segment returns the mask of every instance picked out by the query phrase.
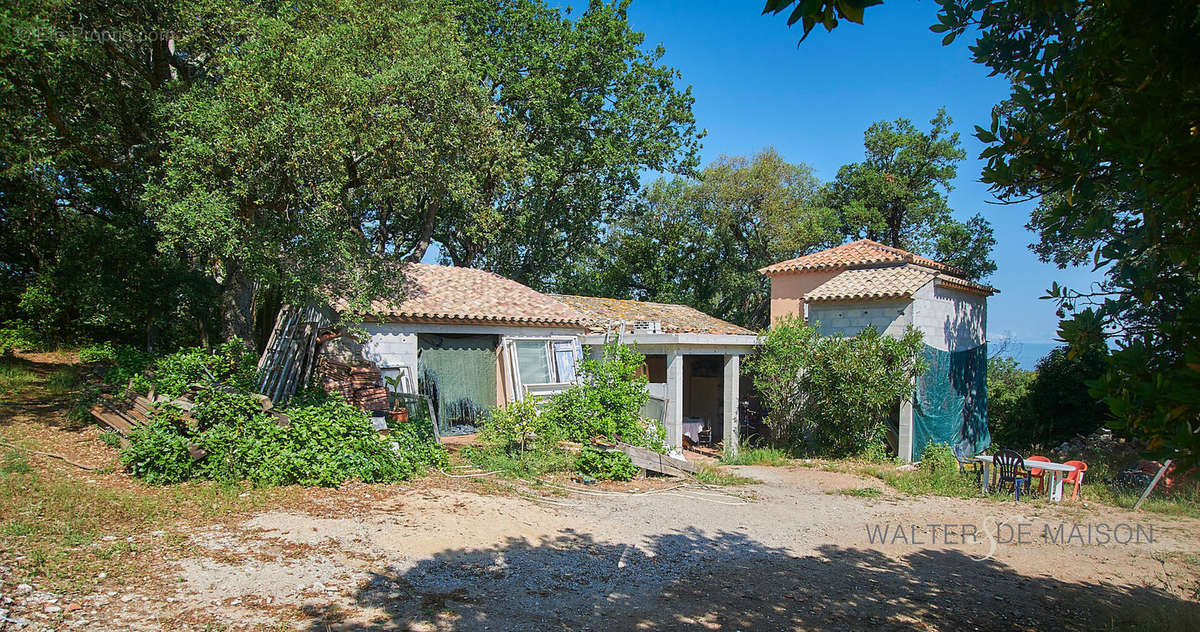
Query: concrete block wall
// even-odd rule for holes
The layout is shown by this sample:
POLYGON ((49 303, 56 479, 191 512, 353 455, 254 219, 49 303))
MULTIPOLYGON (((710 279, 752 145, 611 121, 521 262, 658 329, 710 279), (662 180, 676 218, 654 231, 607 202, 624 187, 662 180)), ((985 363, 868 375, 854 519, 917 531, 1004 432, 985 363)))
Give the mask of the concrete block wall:
POLYGON ((363 355, 383 368, 408 366, 415 372, 417 365, 417 355, 418 349, 417 334, 405 331, 396 325, 390 324, 367 324, 363 326, 371 336, 365 345, 363 355))
POLYGON ((892 336, 902 336, 907 326, 913 320, 913 304, 909 301, 858 301, 854 302, 814 302, 808 304, 808 320, 810 324, 817 324, 820 333, 827 336, 840 334, 848 337, 855 336, 867 327, 872 325, 881 333, 892 336))
POLYGON ((936 349, 949 352, 969 350, 985 343, 986 337, 986 297, 929 283, 916 292, 913 297, 914 314, 913 325, 924 334, 925 343, 936 349))

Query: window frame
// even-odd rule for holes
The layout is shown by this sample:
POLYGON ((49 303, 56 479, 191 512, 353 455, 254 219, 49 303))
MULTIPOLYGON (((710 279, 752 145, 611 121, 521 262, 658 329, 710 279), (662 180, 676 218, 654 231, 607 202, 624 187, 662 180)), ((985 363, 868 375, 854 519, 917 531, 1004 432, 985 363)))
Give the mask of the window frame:
POLYGON ((503 341, 509 390, 515 401, 524 400, 526 396, 547 397, 565 389, 575 382, 579 363, 582 357, 582 350, 577 336, 565 335, 544 335, 542 336, 505 336, 503 341), (523 383, 520 371, 520 361, 517 351, 517 342, 544 342, 544 351, 543 358, 547 361, 548 372, 554 381, 541 383, 523 383), (572 379, 563 381, 559 371, 556 343, 568 343, 572 358, 572 379))

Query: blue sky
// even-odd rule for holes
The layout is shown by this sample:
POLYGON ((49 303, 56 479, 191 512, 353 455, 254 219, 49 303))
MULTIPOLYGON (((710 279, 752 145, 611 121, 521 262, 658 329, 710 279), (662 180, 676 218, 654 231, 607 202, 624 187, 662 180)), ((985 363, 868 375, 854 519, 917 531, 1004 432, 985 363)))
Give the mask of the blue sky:
POLYGON ((890 1, 866 11, 866 26, 843 23, 831 34, 819 27, 799 47, 800 28, 787 28, 784 16, 760 16, 762 2, 634 0, 628 12, 632 27, 646 34, 647 47, 662 43, 666 50, 664 62, 680 70, 683 84, 693 86, 697 124, 709 132, 703 141, 702 159, 706 163, 723 154, 749 154, 772 145, 789 161, 808 163, 822 180, 832 179, 840 165, 862 159, 862 133, 873 121, 907 117, 925 128, 939 106, 946 106, 969 157, 962 164, 949 201, 961 219, 980 212, 992 222, 997 242, 994 255, 999 270, 987 280, 1002 291, 989 300, 989 336, 1036 344, 1051 341, 1056 336, 1057 320, 1052 302, 1037 299, 1054 280, 1081 288, 1100 277, 1088 268, 1064 270, 1040 262, 1027 247, 1036 237, 1024 228, 1030 205, 999 205, 979 178, 982 162, 976 158, 984 146, 970 134, 976 124, 987 125, 992 106, 1008 94, 1007 82, 970 61, 966 40, 943 48, 940 36, 929 31, 938 7, 934 2, 890 1))

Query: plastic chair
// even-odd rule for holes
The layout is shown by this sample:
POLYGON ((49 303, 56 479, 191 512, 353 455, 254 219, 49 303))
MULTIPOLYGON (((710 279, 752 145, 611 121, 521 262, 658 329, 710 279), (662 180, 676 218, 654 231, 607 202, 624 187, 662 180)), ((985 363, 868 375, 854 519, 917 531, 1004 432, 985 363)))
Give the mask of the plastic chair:
POLYGON ((993 457, 993 465, 996 469, 997 489, 1005 483, 1011 483, 1014 489, 1015 499, 1019 502, 1022 484, 1028 486, 1031 479, 1029 473, 1023 466, 1024 459, 1020 454, 1012 450, 1004 449, 997 452, 993 457))
MULTIPOLYGON (((1045 471, 1044 469, 1031 467, 1029 471, 1031 478, 1037 479, 1039 483, 1038 492, 1040 494, 1044 492, 1044 488, 1045 482, 1044 477, 1045 471)), ((1033 461, 1049 463, 1052 462, 1049 458, 1042 456, 1031 456, 1024 459, 1027 461, 1033 461)))
POLYGON ((958 463, 960 473, 968 476, 974 473, 976 487, 981 486, 982 482, 983 468, 983 464, 978 460, 971 457, 961 457, 956 454, 956 459, 958 463))
POLYGON ((1065 465, 1070 465, 1076 468, 1074 471, 1070 472, 1064 477, 1063 481, 1065 485, 1073 485, 1072 502, 1077 499, 1084 472, 1088 469, 1087 463, 1076 460, 1065 461, 1065 465))

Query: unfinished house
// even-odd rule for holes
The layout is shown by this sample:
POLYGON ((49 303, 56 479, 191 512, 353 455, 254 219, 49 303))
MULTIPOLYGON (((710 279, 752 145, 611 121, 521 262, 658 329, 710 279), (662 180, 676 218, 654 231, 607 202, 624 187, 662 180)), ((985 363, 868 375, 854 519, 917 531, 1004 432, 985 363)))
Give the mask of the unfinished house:
POLYGON ((869 240, 860 240, 762 268, 760 272, 771 278, 771 322, 790 314, 818 328, 822 334, 854 336, 870 325, 886 335, 900 336, 910 324, 923 333, 929 370, 916 381, 913 401, 902 403, 896 413, 894 446, 901 460, 917 459, 927 442, 948 443, 961 455, 974 455, 991 444, 987 426, 986 370, 987 366, 986 328, 987 298, 998 290, 969 280, 963 271, 939 262, 869 240))
MULTIPOLYGON (((371 306, 378 318, 357 325, 368 337, 338 357, 345 363, 360 361, 376 364, 383 376, 411 375, 417 389, 435 405, 441 434, 473 433, 476 419, 489 408, 529 397, 549 397, 574 383, 578 361, 586 354, 598 354, 605 342, 615 336, 648 356, 646 370, 654 403, 644 413, 665 423, 670 445, 681 450, 684 436, 698 444, 724 442, 736 447, 740 375, 739 357, 750 352, 758 341, 754 333, 685 306, 542 294, 526 286, 480 269, 414 264, 406 268, 406 288, 399 301, 378 301, 371 306)), ((345 301, 334 301, 334 310, 346 310, 345 301)), ((327 345, 324 354, 338 353, 335 345, 327 345)))
POLYGON ((736 452, 738 441, 739 405, 742 382, 740 357, 751 353, 758 342, 756 333, 682 305, 566 295, 551 296, 589 316, 589 326, 581 339, 584 352, 597 356, 605 343, 618 336, 622 343, 635 344, 639 352, 646 356, 646 369, 652 401, 662 406, 662 411, 648 410, 646 416, 661 418, 666 426, 668 443, 676 449, 683 447, 685 435, 691 443, 704 445, 723 442, 727 451, 736 452))
MULTIPOLYGON (((371 308, 380 315, 379 320, 359 325, 369 335, 361 350, 362 357, 377 364, 385 377, 406 372, 415 379, 417 388, 436 406, 439 429, 442 434, 471 433, 480 414, 496 405, 524 397, 529 392, 550 393, 563 389, 573 381, 580 352, 579 337, 585 332, 586 315, 522 284, 485 271, 458 267, 416 264, 407 266, 405 294, 401 301, 377 301, 371 308)), ((344 309, 344 302, 333 306, 344 309)))

